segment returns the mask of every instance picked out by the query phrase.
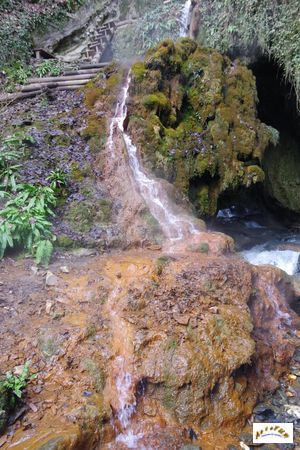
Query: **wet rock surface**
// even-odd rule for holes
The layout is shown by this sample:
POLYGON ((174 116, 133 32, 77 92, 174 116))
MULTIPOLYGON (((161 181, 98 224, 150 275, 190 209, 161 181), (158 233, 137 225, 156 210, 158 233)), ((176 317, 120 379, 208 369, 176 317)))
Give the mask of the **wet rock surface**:
POLYGON ((139 62, 133 65, 132 70, 131 100, 129 104, 129 113, 128 128, 140 150, 145 165, 157 175, 165 178, 191 199, 200 216, 211 216, 216 213, 218 196, 228 189, 233 190, 243 186, 248 187, 264 180, 264 173, 261 167, 261 160, 268 143, 274 139, 275 130, 258 120, 256 114, 257 95, 254 77, 249 69, 237 61, 231 61, 214 50, 201 48, 192 40, 185 38, 175 44, 170 40, 166 40, 150 51, 143 62, 139 62))
MULTIPOLYGON (((274 313, 266 298, 258 292, 253 298, 253 278, 260 280, 259 290, 264 288, 266 273, 252 268, 235 256, 219 256, 192 252, 167 254, 144 250, 102 257, 87 257, 78 260, 73 254, 61 256, 49 269, 59 280, 57 285, 46 288, 43 271, 33 272, 31 260, 17 262, 7 259, 0 264, 3 275, 2 295, 5 301, 1 319, 1 336, 3 343, 0 365, 3 372, 31 359, 31 370, 38 373, 38 377, 30 383, 25 400, 26 414, 11 425, 6 434, 3 448, 20 448, 37 449, 44 445, 48 448, 82 448, 103 448, 115 439, 115 430, 111 429, 110 421, 115 413, 113 382, 115 362, 122 349, 128 350, 127 359, 133 363, 133 387, 136 391, 137 408, 132 418, 132 429, 143 435, 140 442, 162 450, 172 441, 172 447, 179 450, 187 444, 207 450, 224 449, 224 442, 238 446, 239 431, 249 417, 257 401, 278 378, 285 370, 292 353, 295 337, 289 335, 290 327, 274 313), (265 344, 272 346, 275 323, 282 328, 276 342, 280 351, 273 363, 259 340, 262 333, 265 344), (134 337, 129 346, 123 344, 127 335, 134 337), (264 317, 258 321, 255 308, 259 308, 264 317), (101 421, 102 425, 95 435, 95 424, 101 421), (68 267, 69 273, 59 270, 63 265, 68 267), (52 306, 48 314, 45 307, 50 301, 52 306), (216 429, 222 430, 222 437, 212 431, 216 429), (171 431, 175 423, 177 432, 171 431)), ((277 396, 281 396, 283 385, 275 396, 258 407, 255 417, 269 417, 274 413, 276 418, 297 418, 297 380, 287 374, 284 388, 286 401, 275 407, 277 396)), ((268 278, 283 295, 282 275, 270 268, 268 278)), ((281 296, 279 306, 294 319, 281 296)), ((297 353, 292 364, 297 377, 298 370, 297 353)), ((120 441, 114 448, 125 448, 120 441)))

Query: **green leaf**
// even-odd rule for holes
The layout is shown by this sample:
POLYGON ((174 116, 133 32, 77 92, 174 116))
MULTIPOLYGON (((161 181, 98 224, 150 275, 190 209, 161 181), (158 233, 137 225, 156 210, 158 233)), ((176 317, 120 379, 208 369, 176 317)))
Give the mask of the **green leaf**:
POLYGON ((49 240, 43 240, 39 242, 39 243, 36 250, 36 263, 45 265, 47 267, 49 264, 53 250, 53 245, 51 241, 49 240))

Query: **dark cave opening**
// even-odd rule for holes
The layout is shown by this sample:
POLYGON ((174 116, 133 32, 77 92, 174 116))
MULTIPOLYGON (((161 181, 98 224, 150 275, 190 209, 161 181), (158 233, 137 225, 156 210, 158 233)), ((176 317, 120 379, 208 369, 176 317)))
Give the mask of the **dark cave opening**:
POLYGON ((275 128, 280 132, 285 132, 291 134, 296 137, 300 138, 300 116, 297 110, 297 102, 294 88, 288 80, 287 82, 283 69, 274 60, 266 57, 262 57, 257 60, 259 61, 249 66, 256 78, 256 83, 259 102, 258 103, 258 116, 261 121, 275 128))
MULTIPOLYGON (((283 70, 274 60, 266 57, 260 57, 250 68, 255 76, 256 80, 258 98, 257 113, 259 119, 267 125, 276 129, 279 133, 279 142, 277 146, 269 145, 265 152, 265 156, 262 162, 262 166, 266 174, 266 182, 257 184, 247 189, 241 188, 234 192, 226 192, 220 196, 218 203, 219 210, 236 206, 248 204, 250 209, 259 210, 266 215, 273 215, 273 219, 285 224, 298 221, 299 215, 290 209, 287 201, 280 203, 267 184, 269 175, 268 172, 271 168, 276 172, 276 158, 280 158, 280 162, 283 166, 285 163, 282 158, 291 158, 290 149, 297 153, 292 159, 299 169, 299 177, 300 175, 300 115, 297 109, 297 101, 295 91, 293 87, 285 78, 283 70)), ((299 185, 299 200, 300 198, 300 183, 299 185)))
POLYGON ((279 141, 276 146, 271 145, 266 149, 262 164, 267 179, 262 186, 262 196, 266 208, 274 212, 279 220, 285 222, 299 222, 300 211, 300 115, 297 106, 296 92, 293 86, 286 78, 283 70, 273 59, 262 57, 250 67, 256 78, 257 93, 259 101, 257 108, 258 117, 261 121, 274 128, 279 132, 279 141))
POLYGON ((266 150, 261 164, 266 176, 265 181, 247 188, 239 188, 234 191, 226 191, 218 198, 218 211, 215 217, 211 219, 209 226, 213 229, 224 232, 235 238, 238 250, 250 248, 254 245, 269 241, 274 236, 285 236, 292 235, 299 236, 300 224, 300 115, 297 109, 297 101, 295 91, 292 85, 285 79, 283 71, 274 60, 261 56, 250 68, 256 78, 258 99, 257 112, 258 118, 267 125, 276 129, 279 133, 279 141, 277 145, 269 145, 266 150))

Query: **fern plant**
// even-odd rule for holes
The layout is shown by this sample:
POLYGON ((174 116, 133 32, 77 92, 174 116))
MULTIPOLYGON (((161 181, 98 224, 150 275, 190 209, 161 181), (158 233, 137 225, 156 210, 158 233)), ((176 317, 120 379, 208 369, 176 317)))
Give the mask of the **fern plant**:
POLYGON ((27 140, 33 142, 29 137, 21 133, 17 133, 4 139, 0 147, 0 199, 8 199, 4 207, 0 212, 0 259, 3 257, 7 249, 20 246, 24 248, 30 253, 35 256, 37 264, 41 264, 48 265, 53 251, 53 241, 56 239, 51 230, 52 224, 46 217, 55 215, 53 211, 56 205, 55 187, 66 183, 64 176, 62 172, 53 172, 52 177, 52 187, 39 185, 24 184, 18 184, 17 179, 21 164, 15 164, 23 155, 27 140))
POLYGON ((50 172, 50 175, 48 176, 46 180, 50 182, 50 186, 54 191, 58 191, 67 186, 68 182, 68 177, 67 173, 60 169, 56 169, 56 170, 50 172))
POLYGON ((14 205, 25 208, 28 210, 35 208, 39 209, 43 211, 45 215, 54 215, 52 210, 56 205, 56 198, 53 189, 50 187, 38 185, 25 184, 21 184, 17 186, 18 195, 14 199, 8 202, 7 206, 14 205))
POLYGON ((55 238, 51 231, 52 224, 46 218, 44 209, 37 207, 28 208, 20 206, 18 207, 13 205, 12 200, 0 213, 0 221, 2 218, 2 222, 0 225, 0 258, 3 258, 5 252, 8 247, 22 246, 32 254, 36 256, 39 261, 45 263, 49 262, 50 258, 48 254, 50 246, 40 245, 41 241, 53 241, 55 238), (45 255, 43 255, 43 250, 45 250, 45 255), (38 249, 38 255, 36 255, 38 249))
POLYGON ((43 62, 36 68, 36 72, 39 77, 43 77, 47 75, 54 76, 59 76, 63 71, 63 67, 61 62, 56 60, 47 60, 43 62))
POLYGON ((27 386, 28 382, 35 378, 36 378, 37 374, 30 374, 29 365, 31 364, 27 361, 24 365, 22 371, 20 375, 15 375, 11 372, 7 372, 4 380, 0 381, 0 386, 4 388, 9 394, 14 396, 15 400, 23 398, 22 397, 23 392, 27 386))
POLYGON ((17 188, 16 176, 17 176, 19 168, 22 167, 19 165, 13 165, 1 170, 0 171, 0 179, 2 183, 1 186, 6 191, 11 190, 9 191, 16 192, 17 188))

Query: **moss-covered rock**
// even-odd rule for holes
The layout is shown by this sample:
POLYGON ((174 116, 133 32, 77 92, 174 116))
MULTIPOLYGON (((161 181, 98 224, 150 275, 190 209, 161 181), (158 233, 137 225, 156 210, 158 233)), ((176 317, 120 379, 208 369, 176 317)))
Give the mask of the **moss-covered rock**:
POLYGON ((183 193, 189 195, 201 215, 212 215, 216 212, 218 196, 224 191, 236 189, 240 186, 249 186, 264 180, 264 173, 260 165, 265 150, 272 137, 271 129, 256 118, 257 97, 255 79, 249 69, 237 60, 233 62, 216 51, 199 47, 192 39, 184 38, 175 43, 168 39, 147 53, 145 61, 136 63, 132 71, 131 100, 129 104, 129 129, 140 149, 145 164, 159 176, 167 179, 181 189, 183 193))
POLYGON ((282 134, 279 144, 275 147, 271 147, 266 153, 263 161, 263 165, 266 175, 266 180, 265 184, 267 193, 271 198, 275 199, 280 206, 298 214, 300 213, 300 157, 299 146, 296 141, 292 138, 282 134))
POLYGON ((79 202, 75 201, 69 205, 69 207, 65 217, 75 231, 85 233, 91 231, 91 228, 96 224, 107 224, 110 218, 111 206, 111 202, 105 199, 97 200, 91 200, 93 201, 87 200, 79 202))

